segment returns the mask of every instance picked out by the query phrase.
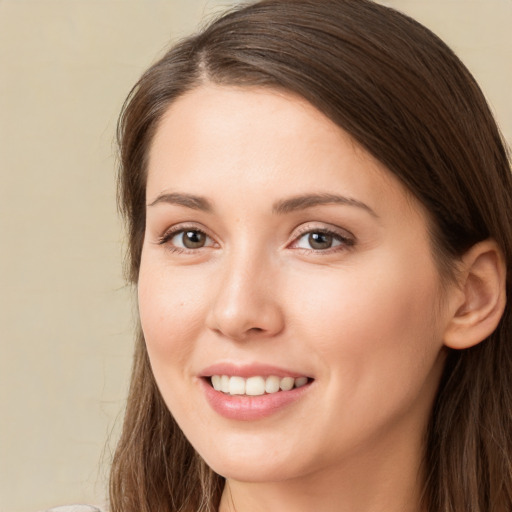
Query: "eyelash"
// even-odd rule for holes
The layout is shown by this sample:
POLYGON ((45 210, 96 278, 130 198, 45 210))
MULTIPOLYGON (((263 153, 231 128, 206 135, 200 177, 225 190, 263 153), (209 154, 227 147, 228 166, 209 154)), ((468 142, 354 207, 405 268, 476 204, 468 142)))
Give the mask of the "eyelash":
MULTIPOLYGON (((356 243, 356 239, 350 236, 345 236, 334 230, 324 227, 318 228, 306 226, 300 229, 289 246, 297 245, 304 236, 314 234, 326 235, 331 237, 340 244, 324 249, 305 248, 295 247, 295 249, 305 253, 324 254, 346 250, 352 248, 356 243)), ((159 237, 157 243, 160 245, 168 245, 167 249, 171 252, 179 254, 184 253, 193 253, 201 249, 211 247, 211 245, 199 247, 194 249, 174 246, 169 243, 174 237, 188 231, 197 233, 205 236, 210 240, 214 240, 205 231, 195 226, 178 225, 166 231, 163 235, 159 237)))
POLYGON ((168 245, 167 249, 171 252, 179 254, 184 253, 195 253, 198 249, 202 249, 210 246, 205 246, 194 249, 174 246, 168 243, 176 236, 188 232, 194 232, 206 236, 208 239, 213 240, 205 231, 195 226, 178 225, 168 230, 160 237, 158 239, 157 243, 160 245, 168 245))
POLYGON ((336 241, 340 242, 340 244, 324 249, 303 248, 297 247, 295 249, 305 252, 303 253, 324 254, 329 254, 333 252, 337 252, 347 250, 354 246, 356 242, 355 238, 351 236, 343 235, 338 231, 324 227, 321 228, 309 226, 304 226, 295 237, 292 243, 292 246, 298 244, 302 238, 303 238, 307 235, 317 234, 330 236, 336 241))

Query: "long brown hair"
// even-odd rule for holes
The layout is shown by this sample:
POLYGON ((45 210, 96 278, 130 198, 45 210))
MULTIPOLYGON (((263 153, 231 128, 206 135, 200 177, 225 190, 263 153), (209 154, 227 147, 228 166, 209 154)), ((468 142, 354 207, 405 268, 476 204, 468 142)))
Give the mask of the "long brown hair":
MULTIPOLYGON (((264 0, 229 12, 192 37, 180 42, 142 76, 125 103, 118 127, 120 153, 119 202, 129 233, 128 276, 133 285, 137 282, 145 224, 145 190, 148 149, 163 114, 176 98, 204 83, 281 88, 302 96, 348 133, 398 177, 429 212, 432 245, 441 272, 449 279, 452 263, 474 244, 489 237, 495 239, 506 257, 508 294, 512 297, 512 183, 509 160, 498 129, 483 96, 473 77, 448 47, 431 32, 407 16, 367 0, 264 0)), ((425 440, 425 474, 424 507, 430 512, 510 512, 512 508, 512 315, 508 306, 496 331, 486 341, 464 351, 450 350, 425 440)), ((111 475, 111 512, 216 511, 222 491, 224 480, 210 470, 192 448, 164 404, 151 372, 143 336, 139 330, 123 431, 114 458, 111 475)))

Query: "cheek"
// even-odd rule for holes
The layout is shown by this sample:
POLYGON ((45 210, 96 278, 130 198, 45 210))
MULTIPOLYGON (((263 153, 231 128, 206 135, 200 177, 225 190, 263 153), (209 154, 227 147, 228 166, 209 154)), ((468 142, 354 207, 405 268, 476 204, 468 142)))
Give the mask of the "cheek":
POLYGON ((311 350, 320 356, 327 371, 340 389, 353 392, 365 390, 377 397, 383 391, 397 390, 398 396, 408 389, 413 394, 428 377, 442 347, 442 338, 436 313, 436 306, 439 299, 438 277, 431 261, 425 257, 417 259, 408 257, 398 258, 395 253, 387 259, 385 254, 379 254, 378 261, 370 258, 355 269, 346 268, 302 280, 302 294, 298 290, 292 291, 289 295, 295 303, 296 322, 301 324, 305 339, 312 341, 311 350))
POLYGON ((191 341, 204 326, 204 309, 203 298, 198 292, 197 283, 191 282, 189 275, 181 273, 167 271, 159 265, 143 260, 140 271, 138 286, 138 301, 141 324, 153 369, 158 380, 160 367, 172 362, 171 368, 166 368, 165 371, 174 368, 185 370, 193 347, 191 341))
POLYGON ((195 428, 193 418, 198 417, 194 402, 189 399, 184 387, 190 385, 191 373, 190 365, 193 358, 195 342, 204 326, 203 303, 195 282, 191 282, 189 276, 168 269, 158 261, 147 259, 141 263, 138 286, 138 299, 140 320, 152 370, 156 383, 167 406, 184 431, 189 432, 195 428))
POLYGON ((366 265, 350 270, 343 269, 324 279, 319 276, 308 283, 302 282, 311 293, 299 295, 298 290, 291 294, 296 304, 296 322, 300 324, 300 332, 309 344, 308 352, 322 370, 321 379, 325 384, 322 395, 329 407, 325 408, 323 415, 327 420, 318 433, 338 440, 331 445, 332 453, 349 445, 362 446, 388 429, 389 425, 406 424, 405 431, 421 432, 426 423, 440 378, 443 362, 439 355, 442 345, 438 331, 435 311, 438 295, 436 272, 428 266, 422 266, 422 275, 409 263, 395 259, 390 263, 379 257, 380 265, 366 265), (339 435, 340 424, 344 430, 343 440, 339 435))

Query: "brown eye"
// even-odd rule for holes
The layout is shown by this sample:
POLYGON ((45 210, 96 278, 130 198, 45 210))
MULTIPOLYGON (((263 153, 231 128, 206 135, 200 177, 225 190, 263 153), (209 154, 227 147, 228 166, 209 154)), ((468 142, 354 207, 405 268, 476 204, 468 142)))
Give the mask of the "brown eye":
POLYGON ((317 232, 311 232, 308 236, 308 243, 311 248, 317 250, 323 250, 331 248, 333 244, 333 235, 327 233, 317 232))
POLYGON ((214 241, 204 232, 198 229, 184 228, 186 229, 177 230, 167 234, 162 237, 159 242, 162 245, 168 246, 168 249, 178 251, 200 249, 204 247, 211 247, 215 246, 214 241))
POLYGON ((207 238, 206 234, 200 231, 194 230, 187 230, 189 231, 184 231, 176 236, 176 238, 181 238, 182 246, 188 249, 195 249, 204 247, 206 243, 207 238))
POLYGON ((294 248, 320 252, 338 248, 340 249, 349 247, 354 245, 354 240, 352 239, 326 229, 319 229, 315 230, 311 230, 306 232, 297 238, 293 245, 294 248))

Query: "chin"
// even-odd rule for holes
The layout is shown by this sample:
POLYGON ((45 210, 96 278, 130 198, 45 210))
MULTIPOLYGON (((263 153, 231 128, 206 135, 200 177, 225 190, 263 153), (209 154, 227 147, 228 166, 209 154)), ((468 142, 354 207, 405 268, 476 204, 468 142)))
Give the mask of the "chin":
POLYGON ((245 460, 216 461, 212 464, 207 463, 216 473, 227 479, 241 482, 252 483, 262 483, 277 482, 294 478, 301 474, 296 474, 287 465, 277 464, 261 464, 260 461, 250 461, 246 458, 245 460))
POLYGON ((300 452, 295 445, 295 449, 289 449, 283 445, 282 441, 278 443, 263 443, 259 438, 256 443, 249 447, 250 443, 247 439, 244 448, 235 439, 233 444, 221 443, 216 444, 216 449, 211 450, 212 444, 208 447, 198 445, 196 449, 209 467, 218 474, 228 479, 245 482, 260 483, 281 481, 296 478, 308 472, 312 465, 312 461, 308 461, 303 457, 298 457, 300 452))

